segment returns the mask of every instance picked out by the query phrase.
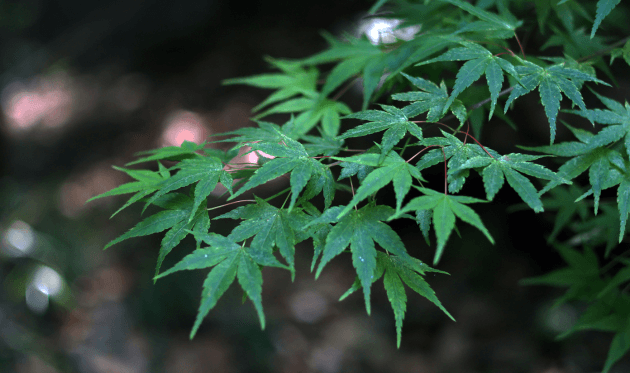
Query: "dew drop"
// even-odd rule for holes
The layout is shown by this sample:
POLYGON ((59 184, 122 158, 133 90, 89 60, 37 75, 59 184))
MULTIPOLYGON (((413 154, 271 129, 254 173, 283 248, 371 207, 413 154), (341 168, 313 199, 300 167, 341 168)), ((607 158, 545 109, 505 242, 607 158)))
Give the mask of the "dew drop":
POLYGON ((206 258, 209 256, 206 254, 203 256, 206 258))
POLYGON ((364 258, 360 257, 359 258, 361 262, 364 262, 364 258))

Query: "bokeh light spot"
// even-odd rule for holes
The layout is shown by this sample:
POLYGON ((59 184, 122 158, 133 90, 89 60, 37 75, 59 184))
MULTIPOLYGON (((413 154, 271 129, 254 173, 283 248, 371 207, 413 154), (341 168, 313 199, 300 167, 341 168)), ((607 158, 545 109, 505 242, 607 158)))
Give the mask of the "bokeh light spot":
POLYGON ((407 41, 413 39, 416 33, 420 31, 421 26, 417 25, 401 28, 395 28, 404 21, 398 19, 376 18, 369 18, 360 24, 357 31, 359 35, 365 34, 370 42, 375 45, 395 43, 398 39, 407 41))
POLYGON ((30 129, 41 123, 47 127, 58 127, 68 122, 73 112, 73 96, 69 79, 64 75, 46 76, 37 76, 27 85, 21 82, 15 82, 6 86, 2 93, 2 107, 9 128, 15 131, 21 131, 30 129))
POLYGON ((201 117, 197 114, 189 111, 177 111, 167 117, 164 131, 162 137, 164 146, 180 146, 185 141, 190 141, 198 144, 204 141, 208 134, 201 117))
POLYGON ((5 232, 3 239, 3 244, 4 252, 10 256, 19 257, 26 255, 32 251, 35 241, 35 234, 32 229, 27 223, 18 220, 18 221, 13 222, 5 232))
POLYGON ((61 276, 54 270, 50 267, 42 266, 36 270, 33 276, 32 285, 36 287, 40 291, 45 294, 52 296, 59 294, 63 284, 61 276))
POLYGON ((43 292, 38 288, 32 285, 27 287, 25 294, 25 301, 28 308, 33 312, 38 314, 42 314, 48 309, 49 303, 49 295, 43 292))

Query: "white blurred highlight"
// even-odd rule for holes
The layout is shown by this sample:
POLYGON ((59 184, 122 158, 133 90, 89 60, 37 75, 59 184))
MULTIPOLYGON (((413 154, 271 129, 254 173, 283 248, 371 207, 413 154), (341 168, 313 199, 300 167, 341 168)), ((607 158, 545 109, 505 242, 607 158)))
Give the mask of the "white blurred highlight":
POLYGON ((328 302, 319 292, 312 290, 304 290, 292 296, 290 302, 290 307, 294 317, 301 322, 310 323, 316 322, 326 315, 328 311, 328 302))
POLYGON ((29 254, 33 249, 35 241, 35 234, 31 227, 25 222, 17 220, 13 222, 5 232, 3 236, 3 251, 10 256, 19 257, 29 254))
POLYGON ((545 313, 544 317, 545 325, 547 328, 555 333, 562 333, 570 329, 578 320, 578 314, 574 307, 565 304, 555 307, 550 307, 545 313))
POLYGON ((169 115, 166 119, 165 128, 162 135, 163 146, 180 146, 185 141, 190 141, 198 144, 204 141, 208 135, 207 131, 202 119, 198 114, 188 111, 178 111, 169 115))
POLYGON ((45 312, 49 305, 49 298, 58 295, 63 287, 63 281, 60 275, 56 271, 49 267, 41 266, 33 273, 31 282, 27 287, 25 293, 25 301, 29 309, 34 312, 41 314, 45 312))
POLYGON ((61 277, 56 271, 49 267, 42 266, 34 273, 32 283, 35 287, 43 293, 50 296, 56 296, 61 291, 63 282, 61 277))
POLYGON ((403 22, 403 20, 382 18, 370 18, 363 21, 359 26, 357 31, 359 35, 365 34, 370 42, 375 45, 395 43, 398 39, 408 41, 413 39, 416 33, 420 31, 421 26, 417 25, 401 28, 395 28, 403 22))

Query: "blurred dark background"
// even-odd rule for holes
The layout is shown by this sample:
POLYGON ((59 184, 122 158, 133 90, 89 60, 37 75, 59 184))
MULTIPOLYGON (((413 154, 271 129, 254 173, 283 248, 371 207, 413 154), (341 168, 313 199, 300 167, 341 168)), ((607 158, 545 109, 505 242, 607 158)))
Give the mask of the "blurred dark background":
MULTIPOLYGON (((201 285, 206 271, 185 272, 166 277, 154 285, 152 278, 161 235, 133 239, 102 252, 102 246, 138 222, 140 207, 130 208, 110 221, 109 217, 125 199, 109 197, 85 204, 86 200, 129 180, 113 168, 131 161, 135 152, 188 141, 200 142, 210 135, 250 125, 250 110, 269 92, 238 86, 221 86, 221 80, 269 71, 262 57, 304 58, 326 47, 318 31, 355 33, 371 2, 346 0, 309 2, 152 1, 0 0, 0 82, 2 113, 0 136, 0 372, 129 372, 539 372, 550 373, 595 371, 606 357, 610 335, 588 333, 555 343, 554 334, 567 329, 579 314, 573 306, 551 307, 559 290, 518 286, 521 278, 538 275, 562 264, 557 254, 545 244, 544 233, 550 233, 552 216, 536 216, 530 211, 507 213, 507 207, 519 201, 512 192, 503 190, 491 205, 475 206, 497 242, 493 247, 477 230, 458 223, 463 240, 453 234, 439 268, 452 274, 426 277, 442 302, 458 321, 454 323, 426 300, 410 292, 401 348, 396 350, 393 314, 380 283, 374 288, 372 317, 367 317, 360 294, 336 302, 355 279, 350 262, 340 258, 330 263, 317 282, 309 271, 312 249, 307 245, 298 247, 296 280, 292 283, 286 270, 265 269, 263 296, 268 325, 262 332, 250 303, 241 304, 241 295, 233 286, 206 319, 194 341, 187 338, 199 305, 201 285)), ((548 130, 544 113, 534 97, 535 109, 522 116, 539 124, 522 126, 518 133, 499 122, 484 132, 484 144, 502 152, 515 151, 515 143, 547 143, 548 130)), ((412 254, 430 263, 433 254, 415 225, 395 225, 412 254)), ((165 269, 189 251, 193 244, 186 239, 164 264, 165 269)), ((358 111, 361 97, 351 89, 344 98, 358 111)), ((470 177, 471 194, 480 193, 481 178, 470 177)))

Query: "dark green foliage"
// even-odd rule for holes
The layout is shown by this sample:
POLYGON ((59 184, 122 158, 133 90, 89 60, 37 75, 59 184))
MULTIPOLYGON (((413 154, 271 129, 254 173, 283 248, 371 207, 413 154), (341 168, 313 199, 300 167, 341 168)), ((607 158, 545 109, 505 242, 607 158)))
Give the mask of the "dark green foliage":
POLYGON ((614 332, 604 373, 630 349, 630 298, 625 290, 630 282, 630 261, 617 254, 620 243, 625 240, 630 201, 630 106, 593 91, 609 84, 597 78, 601 72, 616 84, 604 57, 630 64, 630 40, 615 38, 613 31, 621 28, 628 35, 628 26, 608 24, 607 17, 622 3, 618 0, 581 1, 509 0, 465 1, 461 0, 377 1, 369 11, 388 6, 387 17, 406 20, 400 27, 421 26, 423 31, 409 40, 374 45, 364 37, 347 36, 343 41, 325 33, 329 48, 306 59, 291 61, 268 59, 272 67, 280 72, 228 80, 225 84, 246 84, 275 91, 254 109, 256 119, 275 114, 292 114, 283 124, 258 121, 256 126, 225 133, 219 141, 236 143, 229 152, 191 143, 149 151, 131 164, 158 161, 158 171, 116 168, 135 179, 95 198, 133 193, 121 209, 139 201, 157 211, 140 221, 135 227, 107 244, 106 248, 127 239, 166 231, 159 250, 155 279, 182 270, 211 268, 203 286, 200 309, 190 336, 194 335, 205 317, 235 279, 252 302, 264 328, 261 267, 280 267, 294 275, 297 243, 312 242, 314 253, 311 268, 318 278, 327 264, 338 256, 351 261, 358 277, 343 298, 362 288, 368 314, 372 284, 381 278, 394 315, 398 346, 407 305, 405 286, 424 297, 450 317, 425 279, 426 272, 440 272, 409 255, 397 232, 388 223, 396 218, 414 220, 429 246, 432 224, 436 240, 433 265, 448 255, 447 244, 458 219, 475 227, 493 244, 492 227, 487 228, 470 204, 492 201, 504 185, 515 191, 527 207, 538 213, 545 209, 556 217, 547 242, 560 253, 569 266, 523 282, 569 288, 557 302, 581 302, 588 305, 578 322, 561 337, 586 329, 614 332), (470 120, 475 135, 494 116, 493 125, 514 124, 509 115, 521 96, 536 90, 549 125, 551 145, 521 148, 543 155, 512 153, 503 155, 485 146, 462 127, 470 120), (231 201, 245 193, 266 193, 257 188, 279 178, 285 179, 290 187, 272 196, 231 202, 249 203, 214 218, 239 220, 232 232, 212 232, 209 212, 220 198, 211 193, 222 183, 231 201), (583 117, 597 127, 587 131, 565 123, 577 140, 554 143, 563 94, 570 118, 583 117), (196 249, 173 267, 160 273, 163 258, 190 233, 198 243, 196 249), (363 106, 355 112, 339 99, 359 78, 363 85, 363 106), (460 194, 472 171, 481 175, 487 201, 460 194), (545 38, 542 50, 555 45, 555 57, 541 50, 525 51, 517 35, 535 34, 545 38), (229 164, 243 146, 270 156, 248 165, 229 164), (347 149, 345 140, 381 133, 379 143, 368 149, 347 149), (587 108, 581 92, 592 90, 606 108, 587 108), (438 169, 445 188, 431 189, 422 174, 429 175, 438 169), (555 172, 537 163, 541 157, 555 157, 561 163, 555 172), (376 103, 376 98, 407 103, 401 107, 376 103), (393 187, 394 204, 386 206, 382 197, 393 187), (603 190, 616 187, 616 199, 602 198, 603 190), (460 124, 456 129, 442 122, 455 116, 460 124), (441 135, 427 129, 440 124, 441 135), (160 161, 170 161, 168 170, 160 161), (577 178, 588 170, 588 178, 577 178))

